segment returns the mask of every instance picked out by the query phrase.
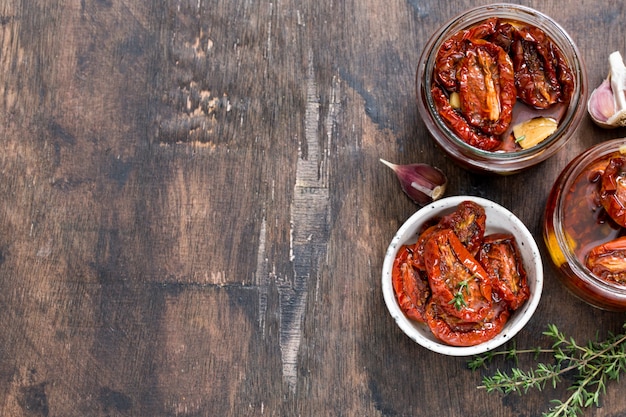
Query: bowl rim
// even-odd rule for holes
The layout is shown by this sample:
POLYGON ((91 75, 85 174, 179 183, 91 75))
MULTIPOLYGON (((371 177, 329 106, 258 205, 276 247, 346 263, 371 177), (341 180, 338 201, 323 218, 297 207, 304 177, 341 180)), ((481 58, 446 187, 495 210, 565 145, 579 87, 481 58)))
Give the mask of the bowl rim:
POLYGON ((476 170, 507 174, 513 174, 545 161, 561 149, 575 134, 585 112, 588 83, 586 69, 583 57, 574 40, 564 28, 551 17, 531 7, 509 3, 494 3, 471 8, 457 14, 440 26, 425 44, 418 62, 416 74, 416 96, 418 109, 430 135, 437 145, 456 159, 463 159, 463 165, 476 170), (436 50, 447 37, 466 27, 476 24, 492 16, 505 17, 540 26, 561 49, 568 58, 575 80, 574 92, 565 114, 555 133, 543 143, 529 149, 512 152, 495 152, 482 150, 464 142, 433 112, 434 104, 427 85, 431 80, 431 71, 427 69, 432 67, 436 50), (542 25, 531 21, 532 18, 544 20, 542 25))
MULTIPOLYGON (((487 199, 475 196, 462 195, 442 198, 420 209, 408 218, 397 231, 391 241, 386 251, 382 271, 382 292, 387 309, 397 325, 408 337, 421 346, 434 352, 450 356, 470 356, 484 353, 500 346, 512 339, 529 321, 538 307, 543 288, 543 264, 536 241, 526 226, 511 212, 499 204, 487 199), (396 255, 402 245, 411 241, 411 237, 416 238, 416 232, 423 223, 445 211, 451 211, 461 203, 469 200, 481 205, 488 211, 495 210, 512 221, 518 234, 522 236, 527 249, 533 256, 532 260, 524 258, 523 263, 528 275, 529 266, 533 267, 534 287, 530 297, 519 310, 514 311, 502 332, 486 342, 474 346, 462 347, 452 346, 436 340, 423 336, 418 328, 430 332, 427 325, 413 321, 407 318, 398 305, 392 283, 391 272, 396 255)), ((518 241, 518 247, 523 244, 518 241)))

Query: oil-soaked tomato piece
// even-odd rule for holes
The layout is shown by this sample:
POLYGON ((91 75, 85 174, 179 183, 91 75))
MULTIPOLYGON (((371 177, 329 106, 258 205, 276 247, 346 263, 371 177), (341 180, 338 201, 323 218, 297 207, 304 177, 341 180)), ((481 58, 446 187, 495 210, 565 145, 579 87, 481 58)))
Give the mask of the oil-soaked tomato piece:
POLYGON ((621 237, 593 248, 587 256, 586 263, 587 267, 591 270, 593 274, 600 278, 610 282, 614 282, 619 284, 626 285, 626 237, 621 237))
POLYGON ((457 317, 450 315, 438 305, 436 303, 430 302, 427 307, 426 312, 427 323, 434 336, 446 343, 453 346, 473 346, 490 340, 500 333, 508 320, 511 312, 504 307, 497 304, 490 315, 480 322, 469 322, 461 320, 457 317))
POLYGON ((492 309, 492 294, 491 281, 486 271, 468 251, 459 239, 452 229, 442 229, 434 234, 426 243, 424 249, 424 260, 432 294, 431 299, 440 305, 443 310, 449 315, 457 317, 465 321, 477 322, 486 318, 492 309))
POLYGON ((516 30, 514 26, 510 23, 505 21, 499 21, 497 25, 494 33, 487 38, 487 40, 494 43, 502 48, 505 52, 509 53, 512 45, 515 38, 516 30))
POLYGON ((502 300, 512 310, 516 310, 529 298, 530 292, 527 282, 526 272, 523 266, 521 257, 514 236, 507 234, 492 234, 484 238, 483 243, 478 253, 478 260, 492 279, 492 288, 494 292, 494 297, 502 300))
POLYGON ((458 206, 454 212, 442 218, 439 224, 444 228, 451 228, 472 255, 476 254, 479 248, 485 233, 486 221, 486 215, 483 207, 476 203, 471 201, 464 201, 458 206))
POLYGON ((464 59, 458 71, 459 94, 462 112, 466 120, 473 126, 488 134, 499 135, 504 133, 508 128, 512 119, 512 111, 516 101, 516 91, 512 61, 505 51, 494 43, 478 40, 468 41, 464 59))
POLYGON ((558 102, 569 102, 574 88, 573 74, 566 61, 561 50, 552 42, 544 31, 534 26, 517 27, 516 38, 511 46, 511 50, 513 57, 518 98, 527 104, 537 108, 547 108, 558 102))
POLYGON ((460 112, 457 112, 451 105, 447 96, 440 87, 433 85, 431 89, 431 94, 438 113, 448 127, 462 140, 469 145, 487 151, 495 151, 502 143, 498 136, 484 133, 477 128, 470 125, 460 112))
POLYGON ((457 71, 459 66, 465 55, 465 49, 467 45, 467 40, 483 39, 495 32, 498 19, 494 17, 483 22, 468 29, 462 30, 456 33, 442 44, 437 54, 435 64, 435 76, 439 83, 449 91, 457 91, 457 71))
POLYGON ((610 217, 618 224, 623 227, 626 227, 626 157, 611 158, 602 176, 601 181, 600 202, 610 217))
POLYGON ((438 224, 429 227, 420 234, 417 241, 413 247, 414 252, 413 256, 413 260, 415 267, 422 271, 426 271, 423 254, 425 244, 437 231, 441 230, 441 226, 438 224))
POLYGON ((392 268, 392 283, 398 304, 405 315, 411 319, 422 322, 425 321, 424 313, 426 305, 431 293, 427 278, 414 264, 414 245, 403 245, 400 249, 397 255, 392 268))

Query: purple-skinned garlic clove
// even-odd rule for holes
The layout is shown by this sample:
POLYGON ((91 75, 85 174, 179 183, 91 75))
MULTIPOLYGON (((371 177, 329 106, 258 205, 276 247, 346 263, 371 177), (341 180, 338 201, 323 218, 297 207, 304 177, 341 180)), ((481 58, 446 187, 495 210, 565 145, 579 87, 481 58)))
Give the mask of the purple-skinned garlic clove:
POLYGON ((394 164, 383 159, 379 160, 393 170, 396 174, 402 189, 416 204, 423 206, 431 202, 440 198, 444 195, 447 183, 447 179, 444 173, 440 170, 427 164, 419 163, 403 165, 394 164))

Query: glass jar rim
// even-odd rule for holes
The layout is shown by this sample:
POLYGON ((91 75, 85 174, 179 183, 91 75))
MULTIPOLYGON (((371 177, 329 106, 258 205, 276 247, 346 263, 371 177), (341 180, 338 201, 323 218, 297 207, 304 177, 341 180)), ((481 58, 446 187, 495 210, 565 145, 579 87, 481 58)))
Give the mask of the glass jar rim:
POLYGON ((582 57, 572 38, 558 23, 548 16, 532 8, 520 5, 503 3, 495 3, 489 5, 475 7, 459 14, 446 22, 429 40, 425 46, 420 58, 416 76, 417 88, 417 101, 423 120, 434 139, 450 153, 457 158, 472 158, 472 164, 479 168, 489 170, 516 171, 531 161, 533 165, 548 158, 558 151, 569 139, 578 125, 584 113, 587 87, 587 77, 582 57), (456 32, 494 16, 531 24, 541 28, 560 47, 567 59, 575 78, 572 98, 555 133, 541 144, 528 149, 511 152, 501 152, 486 151, 470 145, 458 137, 443 121, 436 110, 429 87, 432 83, 434 63, 436 52, 444 41, 456 32))

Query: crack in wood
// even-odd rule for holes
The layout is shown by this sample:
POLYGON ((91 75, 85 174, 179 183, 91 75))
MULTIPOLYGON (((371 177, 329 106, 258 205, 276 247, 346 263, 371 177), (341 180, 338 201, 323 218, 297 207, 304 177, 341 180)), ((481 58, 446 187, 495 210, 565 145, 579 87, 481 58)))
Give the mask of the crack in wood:
POLYGON ((283 368, 283 377, 291 392, 296 391, 298 353, 302 338, 302 323, 305 311, 310 279, 317 279, 318 267, 324 260, 329 232, 328 226, 329 206, 328 172, 325 165, 324 151, 319 139, 320 103, 314 70, 312 51, 310 51, 306 84, 305 138, 306 154, 300 149, 296 169, 296 177, 293 200, 290 208, 291 226, 291 252, 293 268, 293 280, 290 287, 278 287, 280 304, 280 344, 283 368))
POLYGON ((259 308, 258 313, 259 327, 261 330, 263 338, 265 335, 265 319, 267 308, 269 284, 270 278, 268 270, 268 264, 266 256, 266 220, 264 216, 262 220, 259 236, 259 244, 257 252, 257 266, 255 276, 255 284, 259 290, 259 308))

